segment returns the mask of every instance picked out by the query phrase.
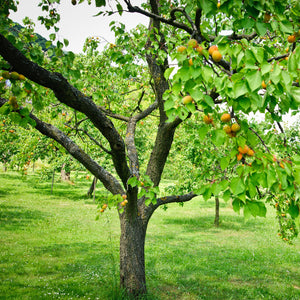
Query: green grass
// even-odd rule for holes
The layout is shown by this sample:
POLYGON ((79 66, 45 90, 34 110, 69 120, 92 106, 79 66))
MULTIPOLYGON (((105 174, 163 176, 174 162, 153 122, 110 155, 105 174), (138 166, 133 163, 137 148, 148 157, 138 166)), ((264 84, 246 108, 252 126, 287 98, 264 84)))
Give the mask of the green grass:
MULTIPOLYGON (((118 290, 119 240, 120 230, 116 210, 108 210, 96 222, 96 205, 85 196, 91 181, 75 180, 75 185, 56 182, 51 195, 51 182, 40 182, 37 175, 22 177, 16 173, 0 173, 0 299, 122 299, 118 290)), ((149 299, 296 299, 300 299, 300 246, 299 239, 292 245, 284 244, 276 235, 277 223, 270 211, 266 219, 251 219, 245 222, 242 216, 236 215, 226 203, 221 204, 221 223, 220 228, 213 227, 214 213, 214 201, 204 202, 196 199, 182 206, 170 205, 167 211, 158 208, 150 221, 146 241, 146 271, 149 299)))

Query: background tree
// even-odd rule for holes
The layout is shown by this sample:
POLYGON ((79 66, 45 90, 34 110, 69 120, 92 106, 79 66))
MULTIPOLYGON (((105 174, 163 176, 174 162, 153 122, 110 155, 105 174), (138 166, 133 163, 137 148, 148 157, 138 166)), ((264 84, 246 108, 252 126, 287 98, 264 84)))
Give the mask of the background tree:
MULTIPOLYGON (((171 203, 188 201, 198 195, 212 195, 232 198, 233 208, 237 211, 243 208, 245 215, 263 216, 266 210, 264 200, 289 197, 287 218, 291 220, 299 216, 299 192, 300 158, 298 154, 292 155, 287 162, 279 157, 273 158, 272 148, 283 141, 272 141, 270 148, 265 141, 265 131, 257 132, 249 123, 247 116, 250 112, 260 112, 266 115, 271 122, 278 121, 291 110, 297 111, 300 100, 299 77, 300 48, 298 44, 300 7, 298 1, 245 1, 229 0, 223 3, 212 0, 206 1, 181 1, 151 0, 140 7, 133 6, 129 0, 115 1, 118 12, 140 13, 150 18, 149 27, 140 26, 133 32, 127 33, 123 24, 110 24, 117 41, 106 50, 107 60, 96 52, 97 39, 92 38, 86 42, 87 56, 77 60, 72 52, 63 52, 63 46, 69 42, 56 41, 56 47, 43 52, 41 47, 33 43, 31 23, 27 23, 27 30, 17 37, 9 31, 12 23, 8 16, 9 9, 16 9, 15 1, 9 0, 1 10, 1 20, 0 48, 2 76, 11 80, 13 86, 8 90, 1 90, 1 111, 15 122, 24 126, 28 123, 44 135, 56 141, 99 180, 111 194, 118 209, 121 228, 120 249, 120 285, 133 295, 144 294, 146 290, 144 247, 147 225, 153 213, 159 206, 171 203), (160 194, 159 187, 177 127, 188 120, 209 125, 209 137, 218 145, 226 144, 229 150, 219 157, 221 169, 232 168, 232 178, 218 189, 212 184, 194 186, 186 193, 167 195, 160 194), (57 102, 75 113, 71 126, 78 131, 81 124, 87 124, 88 131, 93 128, 90 135, 100 151, 110 158, 110 164, 103 164, 99 158, 78 145, 67 128, 50 124, 42 109, 51 106, 51 99, 43 96, 52 92, 57 102), (144 119, 149 121, 156 134, 150 137, 151 152, 148 157, 138 153, 139 129, 144 119), (169 58, 178 63, 176 74, 171 75, 174 68, 169 68, 169 58), (223 112, 230 112, 230 119, 219 121, 223 112), (130 87, 139 88, 140 94, 128 94, 130 87), (32 104, 26 102, 27 91, 31 91, 32 104), (114 80, 108 89, 106 78, 114 80), (222 34, 223 29, 232 31, 227 35, 222 34), (142 86, 146 86, 145 80, 150 83, 146 91, 142 86), (110 62, 102 66, 101 59, 110 62), (113 87, 118 81, 118 88, 113 87)), ((41 0, 40 6, 48 15, 39 18, 47 28, 53 27, 58 31, 57 24, 60 17, 56 8, 58 1, 41 0)), ((104 6, 106 1, 96 0, 96 7, 104 6)), ((54 42, 57 36, 53 34, 49 37, 54 42)), ((46 115, 53 114, 51 108, 46 115)))

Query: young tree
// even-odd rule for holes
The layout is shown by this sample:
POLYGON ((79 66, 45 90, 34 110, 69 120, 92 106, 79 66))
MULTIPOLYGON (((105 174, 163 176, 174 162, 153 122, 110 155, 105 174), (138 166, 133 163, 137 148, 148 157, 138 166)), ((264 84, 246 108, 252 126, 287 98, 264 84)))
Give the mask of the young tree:
MULTIPOLYGON (((289 198, 283 218, 296 218, 299 214, 300 157, 291 153, 288 159, 278 156, 273 159, 272 147, 278 144, 263 132, 258 132, 248 123, 247 115, 251 112, 261 112, 273 122, 278 122, 291 110, 297 111, 300 102, 299 75, 300 65, 299 28, 300 6, 297 1, 249 1, 229 0, 223 2, 195 0, 184 1, 150 0, 139 7, 132 5, 130 0, 115 1, 118 12, 140 13, 150 18, 149 28, 141 26, 131 33, 126 33, 124 25, 110 24, 116 35, 116 44, 111 44, 102 56, 96 50, 97 38, 88 39, 86 45, 87 57, 76 60, 73 53, 63 51, 63 43, 58 40, 56 48, 49 48, 46 54, 35 44, 32 25, 27 18, 26 29, 17 37, 10 32, 11 22, 8 18, 9 9, 17 9, 17 1, 8 0, 1 7, 1 20, 0 48, 2 76, 11 79, 12 87, 9 91, 2 89, 0 101, 2 113, 7 114, 16 122, 24 125, 29 122, 38 131, 59 143, 77 160, 99 180, 114 197, 118 209, 121 228, 120 247, 120 285, 131 294, 138 295, 146 293, 144 247, 147 225, 153 213, 159 206, 170 203, 189 201, 198 195, 232 197, 234 210, 244 209, 245 215, 263 216, 266 210, 263 200, 273 201, 274 197, 289 198), (207 124, 205 132, 217 147, 225 143, 229 147, 224 157, 219 157, 221 169, 232 168, 231 181, 223 181, 218 185, 201 185, 183 194, 162 196, 158 189, 174 138, 176 129, 187 119, 207 124), (67 130, 45 122, 45 118, 39 109, 50 104, 44 87, 53 92, 58 102, 76 113, 72 127, 77 132, 81 129, 112 162, 111 166, 98 163, 98 157, 84 150, 67 134, 67 130), (151 120, 151 128, 156 131, 148 160, 143 153, 138 153, 138 132, 144 120, 151 120), (30 105, 24 101, 26 91, 32 91, 34 113, 29 110, 30 105), (171 73, 175 68, 169 68, 169 58, 179 63, 175 74, 172 78, 171 73), (139 94, 130 93, 128 85, 135 89, 141 89, 139 94), (151 88, 144 88, 145 80, 149 80, 151 88), (90 125, 85 129, 79 127, 84 123, 90 125), (220 118, 225 110, 229 116, 220 118), (89 60, 94 63, 82 63, 89 60), (147 73, 143 61, 147 66, 147 73)), ((40 0, 42 8, 49 15, 39 17, 45 26, 57 28, 59 16, 56 6, 60 1, 40 0)), ((106 0, 95 0, 96 6, 105 6, 106 0)), ((55 33, 50 37, 55 40, 55 33)))

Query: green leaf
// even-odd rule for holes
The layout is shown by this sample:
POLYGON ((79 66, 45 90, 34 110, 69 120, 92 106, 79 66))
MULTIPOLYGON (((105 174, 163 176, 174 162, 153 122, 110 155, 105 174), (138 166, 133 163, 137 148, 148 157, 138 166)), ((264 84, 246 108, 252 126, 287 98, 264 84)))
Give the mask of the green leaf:
POLYGON ((224 192, 222 197, 225 202, 226 202, 231 199, 231 193, 229 189, 224 192))
POLYGON ((223 172, 228 166, 230 161, 230 157, 222 157, 220 160, 220 166, 223 172))
POLYGON ((296 102, 300 104, 300 88, 295 86, 292 86, 289 91, 290 95, 296 102))
POLYGON ((165 72, 164 75, 167 80, 168 80, 171 74, 175 68, 176 67, 170 67, 172 68, 168 68, 165 72))
POLYGON ((262 79, 261 74, 258 70, 253 70, 255 71, 251 71, 245 76, 249 86, 252 92, 260 88, 261 88, 262 79))
POLYGON ((209 129, 207 126, 204 126, 200 128, 198 132, 199 137, 200 141, 203 141, 204 140, 209 129))
POLYGON ((226 132, 225 134, 224 130, 214 130, 213 132, 212 130, 211 136, 212 142, 217 146, 219 146, 223 145, 226 139, 226 132))
POLYGON ((268 25, 267 23, 257 22, 256 21, 255 26, 256 31, 260 36, 264 36, 266 33, 268 29, 268 25))
POLYGON ((129 178, 127 183, 133 187, 137 186, 139 181, 138 181, 137 177, 133 176, 134 177, 129 178))
POLYGON ((238 195, 244 192, 245 190, 245 186, 242 180, 240 180, 242 179, 238 177, 231 179, 230 188, 231 190, 234 195, 238 195))
POLYGON ((107 5, 106 4, 106 0, 95 0, 96 7, 99 7, 107 5))
POLYGON ((240 209, 243 205, 242 201, 236 198, 237 199, 234 199, 232 203, 233 209, 237 214, 240 210, 240 209))
POLYGON ((237 98, 247 93, 248 93, 248 88, 247 90, 246 82, 242 80, 240 80, 235 83, 233 87, 234 97, 237 98))
POLYGON ((66 39, 64 39, 64 45, 67 47, 69 45, 69 41, 66 39))
POLYGON ((209 96, 208 95, 204 95, 204 100, 210 107, 214 107, 214 103, 213 99, 209 96))
POLYGON ((289 207, 288 212, 291 216, 294 219, 298 217, 299 215, 299 206, 297 204, 293 204, 289 207))

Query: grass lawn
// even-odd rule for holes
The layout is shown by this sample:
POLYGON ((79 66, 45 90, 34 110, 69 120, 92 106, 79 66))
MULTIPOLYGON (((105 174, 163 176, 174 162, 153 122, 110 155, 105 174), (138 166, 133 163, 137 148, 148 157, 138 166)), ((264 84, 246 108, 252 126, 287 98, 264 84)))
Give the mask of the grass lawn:
MULTIPOLYGON (((118 271, 119 259, 119 223, 116 210, 108 210, 96 221, 96 205, 85 196, 91 181, 75 179, 75 185, 56 182, 51 195, 51 182, 40 182, 37 174, 24 177, 16 173, 0 173, 0 299, 121 299, 118 288, 119 275, 118 271)), ((270 210, 266 219, 251 219, 245 222, 242 216, 235 214, 227 204, 221 203, 221 224, 219 228, 213 227, 214 215, 214 202, 196 199, 181 207, 175 204, 170 206, 166 211, 158 209, 150 221, 146 241, 146 271, 149 299, 191 299, 300 299, 300 240, 296 240, 294 245, 284 244, 277 236, 277 223, 270 210)))

